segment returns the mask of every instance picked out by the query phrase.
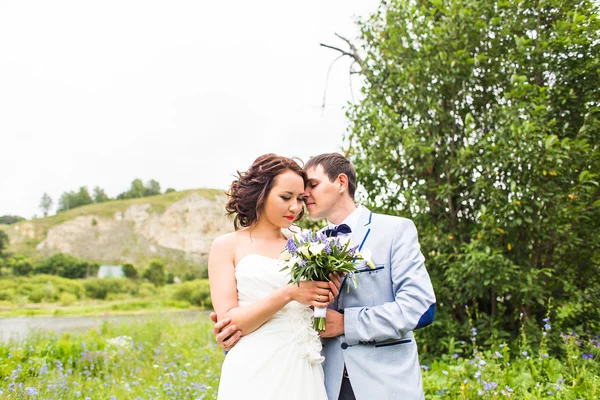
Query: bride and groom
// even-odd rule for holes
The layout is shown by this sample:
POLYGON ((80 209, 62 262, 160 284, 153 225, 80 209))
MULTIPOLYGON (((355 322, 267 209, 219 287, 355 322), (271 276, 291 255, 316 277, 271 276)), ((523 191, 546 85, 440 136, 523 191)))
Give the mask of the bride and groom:
POLYGON ((424 399, 417 347, 412 331, 432 324, 435 308, 435 296, 419 245, 415 225, 408 219, 378 214, 354 203, 356 176, 351 163, 340 154, 330 153, 311 158, 303 170, 294 160, 269 154, 260 157, 232 183, 226 208, 228 214, 234 216, 235 232, 216 238, 209 255, 209 273, 212 300, 216 314, 210 316, 217 321, 214 329, 217 341, 228 352, 223 364, 218 399, 248 398, 255 399, 424 399), (327 218, 327 234, 349 237, 351 244, 370 249, 376 268, 359 273, 359 287, 347 291, 345 277, 331 276, 331 282, 302 282, 300 286, 288 284, 289 278, 282 270, 277 259, 287 240, 284 232, 303 216, 304 204, 312 218, 327 218), (327 307, 327 328, 319 336, 312 328, 310 306, 327 307))

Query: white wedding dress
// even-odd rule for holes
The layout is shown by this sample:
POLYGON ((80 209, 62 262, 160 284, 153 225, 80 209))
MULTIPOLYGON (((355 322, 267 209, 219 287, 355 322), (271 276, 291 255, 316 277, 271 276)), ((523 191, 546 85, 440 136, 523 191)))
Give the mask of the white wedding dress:
MULTIPOLYGON (((321 345, 318 335, 311 327, 312 309, 293 300, 255 331, 242 337, 236 345, 227 353, 222 369, 218 395, 218 400, 241 399, 327 400, 322 366, 321 345)), ((288 284, 289 278, 286 272, 282 272, 278 260, 257 254, 250 254, 243 257, 238 263, 235 274, 237 280, 238 302, 240 307, 252 304, 288 284)))

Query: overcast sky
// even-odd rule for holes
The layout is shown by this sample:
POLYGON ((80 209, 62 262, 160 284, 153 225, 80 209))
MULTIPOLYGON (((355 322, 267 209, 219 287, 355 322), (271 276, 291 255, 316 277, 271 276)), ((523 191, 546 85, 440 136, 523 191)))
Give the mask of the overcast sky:
MULTIPOLYGON (((311 155, 340 150, 347 125, 343 107, 352 98, 348 71, 350 60, 338 60, 331 72, 325 110, 321 109, 327 70, 339 53, 319 46, 320 41, 341 47, 345 44, 334 36, 334 32, 355 39, 359 33, 355 18, 375 11, 379 2, 370 0, 246 1, 211 2, 205 1, 38 1, 0 0, 0 215, 14 214, 29 218, 40 213, 39 204, 42 193, 49 192, 56 206, 61 192, 100 186, 112 197, 127 189, 134 178, 159 180, 162 189, 227 188, 236 169, 246 169, 257 156, 269 152, 306 159, 311 155)), ((353 77, 354 94, 358 96, 359 82, 353 77)))

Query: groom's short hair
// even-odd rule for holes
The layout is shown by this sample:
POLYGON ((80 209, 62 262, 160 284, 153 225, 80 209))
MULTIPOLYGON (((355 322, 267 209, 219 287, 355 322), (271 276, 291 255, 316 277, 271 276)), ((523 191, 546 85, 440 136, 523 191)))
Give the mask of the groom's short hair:
POLYGON ((331 182, 335 181, 340 174, 345 174, 348 178, 348 192, 351 198, 354 199, 356 188, 356 173, 354 168, 350 161, 340 154, 338 153, 325 153, 312 158, 305 164, 304 169, 315 168, 320 165, 321 165, 325 173, 331 182))

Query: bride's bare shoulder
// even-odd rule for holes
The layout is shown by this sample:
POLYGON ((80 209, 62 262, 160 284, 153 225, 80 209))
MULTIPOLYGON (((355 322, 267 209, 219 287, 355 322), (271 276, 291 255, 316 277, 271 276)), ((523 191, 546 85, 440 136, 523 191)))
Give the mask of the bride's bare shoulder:
POLYGON ((242 229, 237 231, 228 233, 217 237, 213 242, 212 249, 225 250, 233 250, 236 246, 237 242, 243 237, 247 236, 245 229, 242 229))

